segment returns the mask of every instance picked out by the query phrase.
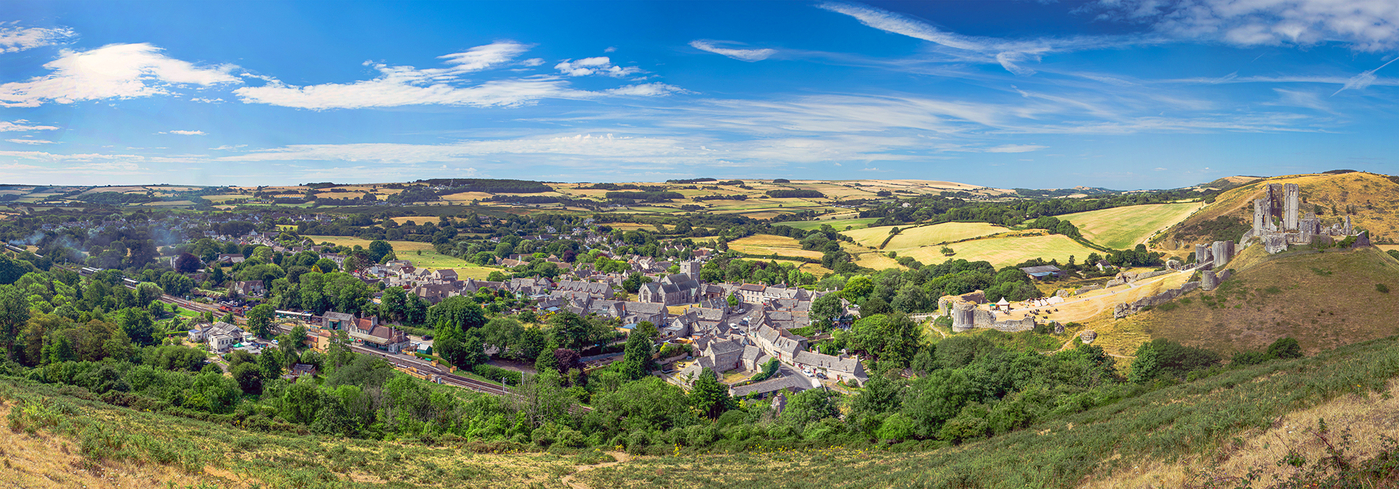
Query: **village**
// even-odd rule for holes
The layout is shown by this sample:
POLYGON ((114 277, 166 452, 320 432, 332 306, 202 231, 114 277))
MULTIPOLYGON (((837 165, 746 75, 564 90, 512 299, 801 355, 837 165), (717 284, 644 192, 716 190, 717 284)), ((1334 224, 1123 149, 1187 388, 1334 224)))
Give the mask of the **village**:
MULTIPOLYGON (((685 345, 690 354, 660 359, 661 373, 670 382, 687 387, 703 369, 747 379, 775 359, 783 365, 773 376, 760 382, 737 381, 730 391, 736 396, 762 396, 782 392, 795 392, 812 388, 862 385, 869 378, 858 356, 845 354, 830 355, 811 350, 811 339, 790 332, 811 325, 809 314, 813 301, 829 293, 788 286, 747 283, 710 283, 699 280, 702 266, 716 253, 711 248, 692 249, 692 259, 674 262, 636 255, 613 257, 626 262, 628 271, 602 273, 585 265, 576 268, 553 255, 543 258, 564 270, 558 278, 530 277, 494 281, 460 277, 454 269, 417 268, 411 260, 395 259, 348 272, 374 289, 400 288, 432 304, 458 296, 472 297, 484 290, 509 293, 542 319, 563 311, 610 321, 623 336, 646 322, 658 329, 657 347, 670 343, 685 345), (645 278, 635 294, 624 291, 622 282, 637 274, 645 278)), ((342 330, 354 344, 393 355, 430 354, 433 339, 407 334, 399 325, 383 323, 376 316, 362 317, 330 310, 319 315, 293 310, 276 310, 276 321, 281 329, 305 328, 307 345, 323 351, 342 330)), ((224 354, 241 349, 256 354, 266 343, 234 324, 217 322, 189 331, 190 342, 205 342, 211 351, 224 354)), ((252 233, 242 236, 211 235, 207 237, 247 245, 266 246, 279 253, 317 252, 319 257, 343 266, 347 257, 321 252, 319 245, 287 246, 276 241, 277 233, 252 233)), ((229 295, 255 301, 268 292, 260 281, 232 281, 228 286, 229 295)), ((519 266, 539 257, 521 255, 497 258, 494 264, 503 267, 519 266)), ((219 254, 215 263, 233 265, 248 259, 240 254, 219 254)), ((606 236, 574 230, 592 243, 606 241, 606 236)), ((846 316, 858 316, 858 307, 841 300, 846 316)), ((598 366, 620 359, 620 353, 604 356, 598 366)), ((245 306, 224 309, 244 313, 245 306)), ((196 280, 206 278, 200 271, 196 280)))

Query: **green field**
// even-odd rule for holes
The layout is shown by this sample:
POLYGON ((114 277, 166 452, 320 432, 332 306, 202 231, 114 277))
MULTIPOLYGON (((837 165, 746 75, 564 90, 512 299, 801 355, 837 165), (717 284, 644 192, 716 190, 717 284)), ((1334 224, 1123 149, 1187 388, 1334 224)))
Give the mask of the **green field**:
POLYGON ((1041 235, 1039 236, 1005 237, 973 240, 949 245, 956 253, 950 257, 944 256, 940 251, 941 246, 931 246, 909 249, 900 249, 886 248, 886 251, 895 251, 901 256, 910 256, 925 264, 933 264, 940 263, 948 259, 964 259, 970 261, 987 261, 998 267, 1013 265, 1035 258, 1047 260, 1055 259, 1064 264, 1071 255, 1080 263, 1090 254, 1097 252, 1061 235, 1041 235))
POLYGON ((828 224, 838 231, 844 231, 848 226, 854 229, 860 229, 865 228, 879 219, 877 218, 855 218, 851 219, 839 219, 812 221, 791 221, 775 223, 777 225, 782 225, 804 230, 808 230, 817 229, 824 225, 828 224))
POLYGON ((1203 205, 1197 202, 1190 203, 1156 204, 1129 206, 1056 216, 1059 220, 1068 220, 1078 227, 1084 238, 1097 244, 1115 249, 1129 249, 1140 243, 1145 243, 1153 234, 1184 220, 1203 205))
MULTIPOLYGON (((438 269, 449 268, 454 269, 464 278, 484 278, 492 272, 500 269, 479 266, 461 259, 441 254, 435 251, 431 243, 411 241, 387 241, 393 247, 395 255, 400 259, 409 260, 416 268, 438 269)), ((354 237, 326 236, 308 236, 303 236, 317 243, 328 242, 341 246, 356 246, 367 247, 371 241, 354 237)))

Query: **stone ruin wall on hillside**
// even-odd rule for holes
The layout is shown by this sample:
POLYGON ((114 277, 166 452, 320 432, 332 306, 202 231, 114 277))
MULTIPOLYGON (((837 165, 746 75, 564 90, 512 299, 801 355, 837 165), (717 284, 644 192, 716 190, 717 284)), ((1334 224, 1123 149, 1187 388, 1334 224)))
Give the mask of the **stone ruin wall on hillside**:
POLYGON ((951 306, 951 314, 953 321, 952 332, 965 332, 975 328, 989 328, 1007 332, 1016 332, 1033 330, 1036 324, 1032 317, 1028 317, 1018 320, 1005 320, 997 321, 995 312, 979 309, 975 304, 967 302, 957 302, 951 306))
MULTIPOLYGON (((1289 183, 1284 185, 1268 184, 1262 197, 1253 200, 1253 220, 1251 228, 1240 240, 1239 249, 1245 248, 1255 240, 1263 245, 1266 253, 1275 254, 1287 250, 1289 246, 1299 245, 1304 246, 1319 242, 1329 244, 1339 237, 1356 236, 1350 215, 1346 215, 1343 222, 1325 226, 1320 218, 1309 212, 1304 218, 1301 214, 1300 188, 1297 184, 1289 183)), ((1200 257, 1200 245, 1196 245, 1197 261, 1200 257)))

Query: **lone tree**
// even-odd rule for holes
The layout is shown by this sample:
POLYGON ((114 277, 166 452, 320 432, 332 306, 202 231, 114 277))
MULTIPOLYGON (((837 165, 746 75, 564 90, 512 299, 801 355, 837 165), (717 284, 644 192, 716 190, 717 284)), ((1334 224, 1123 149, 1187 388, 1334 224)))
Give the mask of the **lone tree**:
POLYGON ((192 273, 198 270, 201 264, 201 260, 192 254, 186 252, 179 254, 174 263, 176 271, 183 273, 192 273))
POLYGON ((653 339, 659 334, 651 322, 643 321, 637 325, 629 336, 625 345, 623 357, 619 371, 626 380, 636 380, 645 377, 648 372, 654 369, 656 363, 652 357, 654 350, 653 339))
POLYGON ((266 339, 269 338, 269 333, 272 320, 275 314, 275 309, 270 304, 261 304, 250 309, 246 314, 247 324, 252 332, 260 338, 266 339))
POLYGON ((725 412, 734 408, 736 404, 733 398, 729 395, 728 387, 717 380, 717 376, 710 368, 704 368, 692 385, 692 390, 689 396, 690 404, 702 414, 710 419, 717 419, 725 412))

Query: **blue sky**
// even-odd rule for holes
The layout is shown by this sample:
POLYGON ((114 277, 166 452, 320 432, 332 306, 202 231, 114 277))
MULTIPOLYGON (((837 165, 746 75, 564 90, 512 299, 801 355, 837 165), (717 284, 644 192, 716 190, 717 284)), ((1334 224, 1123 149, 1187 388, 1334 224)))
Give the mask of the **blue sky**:
POLYGON ((1091 1, 705 2, 67 2, 10 0, 0 12, 0 182, 53 184, 293 184, 317 181, 380 182, 467 176, 565 181, 654 181, 680 177, 946 180, 1001 187, 1051 188, 1082 185, 1127 189, 1179 187, 1230 175, 1275 175, 1345 168, 1395 174, 1399 66, 1388 66, 1399 52, 1399 3, 1392 0, 1099 0, 1091 1))

